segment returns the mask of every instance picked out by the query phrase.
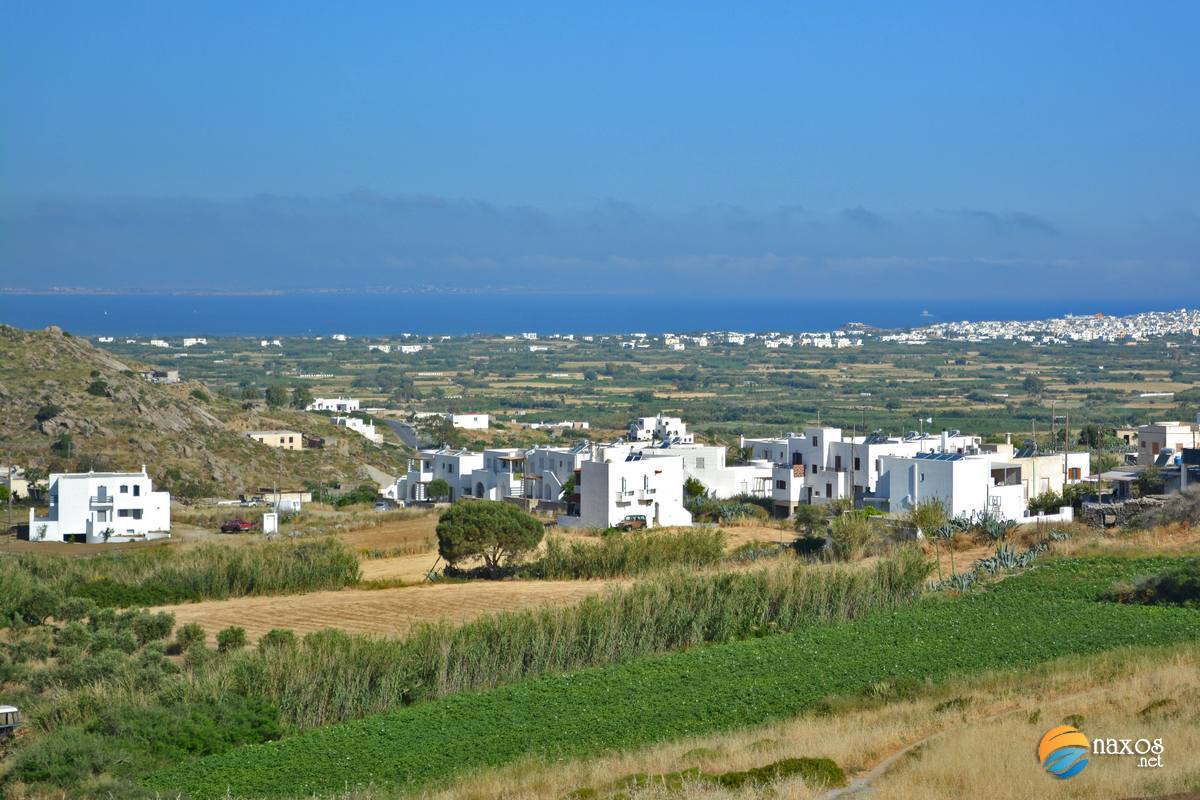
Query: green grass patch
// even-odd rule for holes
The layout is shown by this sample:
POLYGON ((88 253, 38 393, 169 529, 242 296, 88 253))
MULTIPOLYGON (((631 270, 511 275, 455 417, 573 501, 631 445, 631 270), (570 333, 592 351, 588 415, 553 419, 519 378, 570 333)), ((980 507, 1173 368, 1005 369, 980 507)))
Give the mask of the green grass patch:
POLYGON ((955 598, 933 595, 900 610, 876 612, 855 621, 809 626, 795 633, 707 647, 564 675, 540 678, 479 693, 463 693, 266 744, 242 747, 155 774, 147 783, 164 792, 184 791, 194 798, 253 797, 326 796, 356 785, 417 788, 444 781, 467 770, 500 765, 522 757, 571 758, 769 722, 811 709, 827 696, 864 693, 873 685, 939 681, 956 675, 1033 665, 1066 655, 1095 653, 1120 647, 1162 645, 1200 638, 1200 613, 1194 609, 1113 604, 1099 598, 1111 580, 1141 574, 1170 559, 1062 559, 999 582, 992 590, 955 598))

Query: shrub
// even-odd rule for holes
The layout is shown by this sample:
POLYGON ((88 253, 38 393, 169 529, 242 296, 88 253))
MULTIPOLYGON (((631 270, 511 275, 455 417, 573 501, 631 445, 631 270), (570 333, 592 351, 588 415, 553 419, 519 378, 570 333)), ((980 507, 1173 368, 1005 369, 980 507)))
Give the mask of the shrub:
POLYGON ((1141 578, 1131 583, 1121 582, 1113 585, 1105 595, 1107 599, 1118 602, 1151 605, 1179 605, 1189 607, 1200 607, 1200 558, 1190 558, 1159 573, 1141 578))
POLYGON ((14 758, 8 778, 28 783, 41 783, 66 788, 76 786, 87 779, 105 772, 112 764, 120 759, 121 754, 116 744, 105 737, 88 733, 77 727, 68 727, 56 731, 51 735, 40 737, 27 747, 20 750, 14 758))
POLYGON ((206 637, 203 627, 198 623, 192 622, 181 626, 176 633, 175 652, 185 652, 191 648, 195 644, 204 642, 206 637))
POLYGON ((39 423, 48 421, 59 415, 62 411, 61 406, 52 403, 48 403, 40 406, 35 414, 35 418, 39 423))
POLYGON ((246 633, 245 629, 237 626, 230 626, 219 631, 217 635, 217 646, 218 652, 225 653, 243 648, 246 644, 246 633))
POLYGON ((543 538, 544 526, 540 521, 511 504, 480 501, 458 501, 442 515, 437 526, 439 553, 449 564, 456 565, 461 561, 477 557, 482 559, 486 570, 494 574, 503 564, 516 563, 528 552, 536 548, 543 538))
POLYGON ((876 525, 866 516, 856 512, 847 512, 833 519, 830 524, 829 534, 830 550, 835 557, 844 561, 858 559, 864 554, 866 549, 877 537, 876 525))
POLYGON ((86 388, 87 393, 94 396, 103 397, 109 396, 109 388, 107 382, 103 380, 94 380, 86 388))
POLYGON ((297 643, 295 635, 293 631, 289 629, 272 629, 265 634, 259 639, 258 646, 259 651, 263 652, 272 648, 281 648, 294 649, 297 643))
POLYGON ((435 502, 444 501, 450 497, 451 492, 451 488, 448 482, 443 479, 439 478, 430 482, 426 488, 426 495, 430 500, 435 502))

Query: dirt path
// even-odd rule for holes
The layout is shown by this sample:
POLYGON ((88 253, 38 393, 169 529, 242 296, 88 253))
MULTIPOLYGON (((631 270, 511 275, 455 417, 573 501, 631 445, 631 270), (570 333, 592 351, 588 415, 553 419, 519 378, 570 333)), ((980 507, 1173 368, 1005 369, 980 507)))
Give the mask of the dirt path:
POLYGON ((332 626, 350 632, 381 636, 401 636, 415 624, 431 621, 463 622, 490 613, 527 608, 569 604, 598 593, 614 582, 608 581, 504 581, 457 584, 438 584, 371 591, 353 589, 284 596, 252 597, 159 607, 174 614, 177 624, 196 622, 203 625, 212 640, 218 630, 235 625, 245 628, 251 641, 274 628, 290 628, 300 635, 332 626))

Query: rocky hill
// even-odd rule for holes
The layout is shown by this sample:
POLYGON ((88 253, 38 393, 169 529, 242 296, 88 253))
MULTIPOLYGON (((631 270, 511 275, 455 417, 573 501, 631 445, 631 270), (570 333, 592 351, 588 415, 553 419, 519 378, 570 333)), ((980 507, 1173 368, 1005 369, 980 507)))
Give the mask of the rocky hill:
POLYGON ((76 469, 137 469, 144 463, 157 482, 181 496, 228 496, 274 484, 296 486, 312 481, 356 484, 368 479, 366 464, 393 475, 401 471, 402 456, 395 448, 375 446, 356 434, 334 427, 324 416, 217 397, 199 383, 187 381, 171 385, 152 383, 139 374, 149 368, 123 360, 61 330, 25 331, 0 324, 0 462, 52 471, 76 469), (325 448, 289 452, 276 450, 248 439, 246 430, 289 429, 325 439, 325 448))

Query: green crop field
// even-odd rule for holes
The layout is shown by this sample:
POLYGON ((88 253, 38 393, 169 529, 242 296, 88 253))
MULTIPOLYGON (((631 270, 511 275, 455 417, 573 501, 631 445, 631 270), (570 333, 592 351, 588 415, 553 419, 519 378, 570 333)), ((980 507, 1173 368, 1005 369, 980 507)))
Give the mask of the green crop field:
POLYGON ((1111 582, 1154 572, 1177 561, 1169 558, 1070 558, 1051 561, 964 597, 930 596, 911 606, 849 622, 811 627, 800 632, 703 648, 565 675, 541 678, 480 693, 465 693, 311 732, 278 742, 242 747, 152 775, 146 782, 154 788, 195 798, 324 796, 367 784, 398 790, 424 787, 475 768, 506 763, 525 756, 578 757, 669 739, 761 723, 801 713, 827 696, 857 693, 880 681, 932 681, 989 669, 1020 667, 1071 654, 1087 654, 1120 647, 1166 644, 1200 638, 1200 609, 1113 604, 1102 599, 1111 582))

